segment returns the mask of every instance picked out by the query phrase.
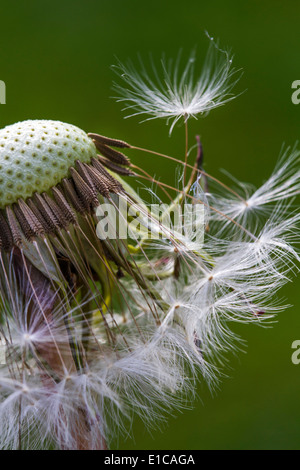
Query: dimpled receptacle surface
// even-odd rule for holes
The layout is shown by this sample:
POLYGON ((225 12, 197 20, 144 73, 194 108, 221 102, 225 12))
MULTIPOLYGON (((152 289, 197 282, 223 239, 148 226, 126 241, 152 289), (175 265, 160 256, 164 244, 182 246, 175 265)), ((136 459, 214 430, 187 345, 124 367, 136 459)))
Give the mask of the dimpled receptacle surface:
POLYGON ((26 199, 36 192, 40 193, 48 190, 69 175, 69 167, 74 167, 77 160, 87 163, 98 154, 93 142, 84 131, 72 125, 57 121, 45 120, 27 120, 6 127, 0 130, 0 208, 15 203, 20 198, 26 199))

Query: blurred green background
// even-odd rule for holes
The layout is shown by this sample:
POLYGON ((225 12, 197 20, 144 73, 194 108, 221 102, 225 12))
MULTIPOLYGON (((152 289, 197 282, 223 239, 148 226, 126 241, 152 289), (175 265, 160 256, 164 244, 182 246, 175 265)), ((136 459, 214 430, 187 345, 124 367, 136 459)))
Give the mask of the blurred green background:
MULTIPOLYGON (((112 81, 116 78, 110 67, 118 59, 136 58, 139 52, 144 58, 150 53, 159 60, 162 53, 174 58, 181 47, 187 55, 195 46, 201 58, 209 46, 204 31, 219 39, 222 46, 231 48, 235 58, 235 65, 244 71, 236 92, 246 91, 234 101, 214 111, 207 117, 190 123, 190 135, 200 134, 205 152, 206 170, 218 176, 220 168, 225 168, 239 179, 259 185, 272 171, 283 144, 293 146, 300 137, 300 107, 291 103, 291 83, 300 78, 300 31, 299 27, 300 5, 299 1, 259 0, 246 1, 154 0, 147 2, 136 0, 52 0, 1 1, 0 53, 0 79, 5 81, 7 89, 7 105, 0 105, 0 127, 25 119, 56 119, 77 125, 85 130, 127 140, 133 144, 158 150, 182 158, 184 143, 184 127, 177 127, 171 137, 163 121, 140 124, 136 118, 124 120, 120 105, 112 99, 112 81)), ((229 356, 230 366, 219 390, 213 396, 205 385, 199 385, 199 397, 193 409, 174 414, 160 430, 148 432, 139 420, 134 421, 131 438, 115 440, 113 448, 134 449, 300 449, 300 367, 291 363, 291 343, 300 337, 300 307, 299 296, 300 278, 283 289, 282 294, 293 307, 280 314, 274 326, 267 329, 251 326, 239 326, 234 329, 246 340, 245 353, 229 356)), ((174 184, 175 168, 168 163, 150 156, 131 152, 132 160, 170 184, 174 184)))

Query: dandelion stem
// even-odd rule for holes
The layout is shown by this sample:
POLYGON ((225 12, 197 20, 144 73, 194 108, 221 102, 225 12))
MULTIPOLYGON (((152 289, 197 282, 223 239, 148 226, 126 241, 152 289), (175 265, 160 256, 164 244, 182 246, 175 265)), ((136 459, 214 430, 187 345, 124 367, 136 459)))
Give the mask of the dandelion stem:
POLYGON ((185 188, 186 171, 187 167, 188 155, 188 117, 186 114, 184 117, 185 136, 185 151, 184 166, 183 181, 183 185, 185 188))

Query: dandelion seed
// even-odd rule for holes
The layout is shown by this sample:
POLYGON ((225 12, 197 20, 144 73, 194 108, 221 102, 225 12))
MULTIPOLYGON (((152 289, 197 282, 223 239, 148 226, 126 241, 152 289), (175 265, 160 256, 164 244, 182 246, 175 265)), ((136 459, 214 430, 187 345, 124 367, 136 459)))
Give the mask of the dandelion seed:
POLYGON ((228 52, 220 49, 211 37, 211 43, 205 60, 200 75, 196 75, 195 66, 196 60, 195 51, 191 54, 184 67, 182 74, 180 76, 181 60, 181 54, 179 54, 175 62, 163 58, 159 69, 152 63, 152 75, 147 70, 140 58, 140 71, 137 71, 132 62, 125 64, 120 63, 113 68, 126 85, 114 84, 114 89, 118 94, 117 101, 126 104, 124 110, 129 110, 131 114, 126 117, 147 114, 151 117, 144 119, 166 118, 168 123, 171 119, 170 134, 176 124, 182 117, 185 122, 191 117, 195 118, 199 115, 205 115, 213 109, 222 105, 234 98, 231 92, 238 79, 238 71, 232 67, 232 58, 228 52))
MULTIPOLYGON (((282 206, 283 210, 288 205, 288 201, 300 194, 300 172, 299 168, 300 158, 300 152, 296 149, 287 149, 279 159, 276 167, 273 173, 260 188, 256 189, 248 185, 235 181, 238 185, 235 194, 219 195, 211 195, 211 204, 221 212, 238 221, 244 225, 251 221, 253 215, 257 222, 260 218, 263 222, 266 216, 270 215, 276 211, 276 207, 281 207, 281 202, 285 202, 282 206)), ((216 212, 212 217, 216 220, 221 220, 216 212)), ((228 228, 231 225, 227 224, 228 228)))

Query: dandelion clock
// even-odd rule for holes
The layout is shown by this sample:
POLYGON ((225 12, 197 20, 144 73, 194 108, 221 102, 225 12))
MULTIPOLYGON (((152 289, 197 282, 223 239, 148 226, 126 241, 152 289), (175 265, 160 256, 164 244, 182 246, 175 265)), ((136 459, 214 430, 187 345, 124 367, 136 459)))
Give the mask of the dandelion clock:
POLYGON ((205 380, 212 388, 216 382, 227 351, 235 345, 235 336, 230 328, 232 322, 263 324, 283 308, 274 295, 298 270, 299 256, 293 245, 299 238, 299 213, 293 204, 300 190, 299 151, 294 149, 283 152, 272 175, 258 190, 240 183, 231 188, 204 171, 202 146, 198 137, 196 148, 188 149, 188 121, 233 99, 232 91, 238 77, 230 55, 212 42, 200 75, 194 72, 196 56, 191 54, 183 71, 179 72, 180 58, 174 62, 163 60, 160 67, 149 73, 141 61, 139 66, 118 64, 115 70, 121 75, 114 87, 130 115, 145 115, 145 119, 164 118, 170 126, 170 133, 181 120, 185 129, 186 152, 181 160, 160 153, 158 149, 147 150, 113 138, 104 137, 93 128, 90 134, 70 124, 48 120, 29 120, 10 125, 0 131, 0 449, 28 449, 95 450, 106 449, 118 432, 128 433, 133 415, 140 414, 146 426, 157 425, 163 413, 185 405, 193 396, 196 380, 205 380), (147 153, 158 159, 166 159, 180 169, 180 179, 171 187, 134 164, 136 152, 147 153), (132 181, 148 186, 153 198, 152 203, 145 202, 133 188, 132 181), (159 199, 156 187, 165 199, 159 199))

